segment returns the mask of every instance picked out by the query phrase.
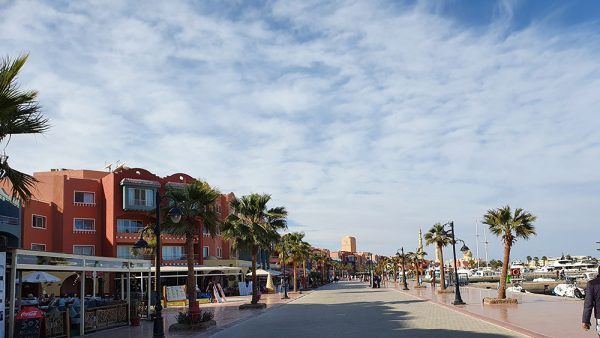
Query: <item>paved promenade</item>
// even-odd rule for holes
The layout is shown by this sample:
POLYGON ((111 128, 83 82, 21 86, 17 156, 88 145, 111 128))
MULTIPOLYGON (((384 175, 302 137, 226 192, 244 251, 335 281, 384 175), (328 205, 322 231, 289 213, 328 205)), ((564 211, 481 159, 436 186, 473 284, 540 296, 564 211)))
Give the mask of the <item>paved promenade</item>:
POLYGON ((417 299, 413 296, 401 293, 391 288, 371 289, 365 283, 353 282, 340 282, 339 284, 329 285, 273 311, 267 311, 260 315, 215 333, 214 338, 235 337, 283 337, 287 338, 326 337, 340 337, 344 338, 363 337, 458 337, 464 338, 477 337, 523 337, 523 335, 457 312, 431 302, 417 299))
MULTIPOLYGON (((163 309, 164 324, 166 337, 190 337, 201 338, 210 336, 218 331, 240 322, 260 315, 295 299, 308 295, 314 291, 309 291, 302 294, 289 293, 290 300, 282 300, 280 294, 263 294, 261 298, 261 302, 267 305, 267 309, 248 310, 240 311, 238 308, 239 305, 250 302, 251 296, 239 297, 228 297, 226 303, 222 303, 202 304, 200 309, 213 311, 217 325, 205 331, 188 333, 169 333, 168 329, 170 325, 176 323, 176 316, 179 311, 185 311, 185 308, 171 308, 163 309)), ((137 327, 125 327, 102 331, 88 336, 92 338, 101 338, 105 337, 118 338, 133 338, 152 337, 153 325, 153 321, 142 321, 141 326, 137 327)))
MULTIPOLYGON (((453 310, 503 326, 532 337, 598 337, 594 326, 590 331, 586 332, 581 329, 581 318, 583 307, 583 301, 581 300, 544 295, 517 293, 507 293, 508 297, 519 299, 519 305, 483 305, 481 300, 485 297, 497 297, 497 291, 472 287, 460 287, 462 300, 468 304, 464 306, 455 306, 451 304, 454 299, 454 293, 448 294, 439 294, 427 284, 427 289, 415 289, 410 282, 410 290, 401 292, 434 302, 453 310)), ((395 287, 400 290, 401 285, 395 287)), ((389 286, 395 286, 391 282, 389 286)))

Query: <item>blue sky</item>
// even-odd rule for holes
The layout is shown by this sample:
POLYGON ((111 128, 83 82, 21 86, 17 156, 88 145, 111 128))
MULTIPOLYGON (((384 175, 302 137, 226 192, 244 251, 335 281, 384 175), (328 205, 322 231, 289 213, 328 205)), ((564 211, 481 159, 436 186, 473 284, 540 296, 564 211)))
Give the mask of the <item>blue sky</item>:
MULTIPOLYGON (((458 235, 474 249, 475 224, 487 210, 509 204, 537 214, 538 235, 527 242, 519 241, 513 251, 515 258, 548 255, 596 255, 597 197, 600 190, 600 120, 598 116, 600 79, 600 5, 593 1, 468 1, 428 2, 366 1, 160 2, 88 1, 66 2, 0 0, 0 53, 13 56, 30 51, 30 59, 20 78, 23 87, 40 90, 40 101, 53 127, 45 136, 14 136, 7 150, 14 165, 30 172, 66 167, 103 170, 105 163, 120 160, 132 167, 143 167, 162 175, 181 171, 205 179, 227 193, 269 192, 276 204, 289 208, 292 230, 305 231, 309 242, 336 250, 343 235, 356 235, 359 249, 392 255, 398 247, 416 248, 418 228, 425 232, 433 223, 455 220, 458 235)), ((490 256, 500 257, 500 239, 490 238, 490 256)))

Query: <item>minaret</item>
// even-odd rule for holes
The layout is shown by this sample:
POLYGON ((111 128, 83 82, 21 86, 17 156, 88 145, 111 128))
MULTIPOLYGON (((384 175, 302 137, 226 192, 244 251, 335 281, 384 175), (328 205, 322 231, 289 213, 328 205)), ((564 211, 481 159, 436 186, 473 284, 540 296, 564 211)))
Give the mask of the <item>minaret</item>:
POLYGON ((424 252, 423 243, 422 232, 420 228, 419 230, 418 247, 418 253, 420 253, 419 258, 422 259, 423 259, 423 255, 422 253, 424 252))

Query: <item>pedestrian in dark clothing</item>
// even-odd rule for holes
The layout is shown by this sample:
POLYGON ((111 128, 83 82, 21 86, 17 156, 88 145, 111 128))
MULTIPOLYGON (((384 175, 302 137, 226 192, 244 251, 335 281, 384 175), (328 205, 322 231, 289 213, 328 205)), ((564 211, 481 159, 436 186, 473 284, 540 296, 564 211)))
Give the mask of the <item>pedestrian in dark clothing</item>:
POLYGON ((591 319, 592 309, 594 309, 594 313, 596 321, 596 327, 599 337, 600 335, 600 267, 598 267, 598 271, 599 275, 594 279, 588 282, 587 285, 584 306, 582 321, 583 329, 587 331, 590 329, 591 323, 591 319))

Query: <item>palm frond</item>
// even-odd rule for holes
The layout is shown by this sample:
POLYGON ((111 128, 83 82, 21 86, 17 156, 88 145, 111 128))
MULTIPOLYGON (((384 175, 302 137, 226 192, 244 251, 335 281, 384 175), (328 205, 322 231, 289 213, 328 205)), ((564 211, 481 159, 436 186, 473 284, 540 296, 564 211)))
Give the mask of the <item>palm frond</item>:
POLYGON ((38 182, 34 177, 14 169, 10 167, 6 161, 0 161, 0 180, 7 180, 10 182, 11 190, 11 194, 13 197, 17 197, 23 202, 27 201, 31 198, 32 194, 32 190, 35 186, 35 183, 38 182))

